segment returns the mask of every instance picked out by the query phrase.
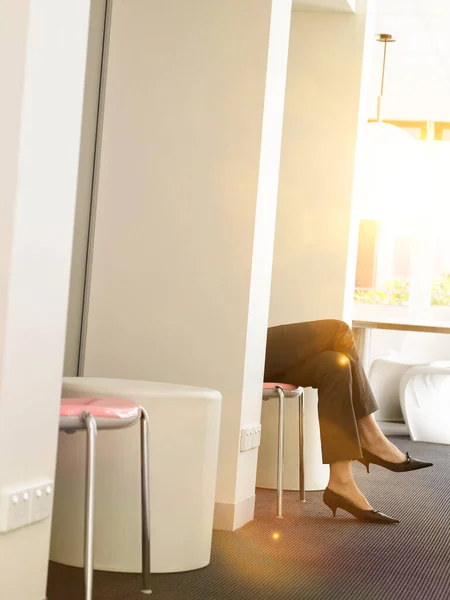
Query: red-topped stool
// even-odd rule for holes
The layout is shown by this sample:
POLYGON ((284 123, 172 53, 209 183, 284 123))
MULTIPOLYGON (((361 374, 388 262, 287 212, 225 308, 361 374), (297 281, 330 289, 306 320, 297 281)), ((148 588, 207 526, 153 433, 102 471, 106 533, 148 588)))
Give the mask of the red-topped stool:
POLYGON ((277 517, 282 518, 283 484, 284 446, 284 402, 286 398, 294 398, 298 397, 299 401, 299 493, 301 502, 305 502, 304 463, 304 392, 303 388, 288 384, 283 383, 265 382, 263 386, 263 400, 268 400, 272 398, 278 398, 279 402, 278 419, 278 446, 277 469, 277 517))
POLYGON ((151 594, 150 583, 150 510, 149 487, 149 447, 148 416, 144 408, 131 401, 117 398, 75 398, 73 399, 62 399, 60 410, 60 420, 59 429, 69 433, 74 433, 82 428, 87 430, 86 454, 85 522, 84 527, 85 534, 84 545, 85 600, 92 600, 93 576, 95 485, 95 451, 97 430, 104 429, 120 429, 132 426, 140 420, 141 452, 141 504, 142 526, 142 593, 151 594))

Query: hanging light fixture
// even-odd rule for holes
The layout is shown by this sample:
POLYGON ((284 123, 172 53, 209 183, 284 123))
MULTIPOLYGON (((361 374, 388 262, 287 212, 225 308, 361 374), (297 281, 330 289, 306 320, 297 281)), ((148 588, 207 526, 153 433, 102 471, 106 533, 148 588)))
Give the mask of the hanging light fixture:
POLYGON ((397 126, 383 122, 383 103, 387 49, 388 45, 395 42, 391 34, 379 34, 377 41, 384 44, 383 58, 380 93, 377 100, 377 120, 367 124, 365 166, 362 186, 363 190, 362 197, 361 218, 378 220, 391 216, 401 216, 406 218, 420 210, 422 183, 422 156, 419 146, 412 136, 397 126))
POLYGON ((388 44, 395 43, 396 41, 391 34, 379 34, 377 41, 384 44, 383 58, 381 78, 380 94, 377 99, 377 118, 376 123, 369 123, 369 131, 373 132, 373 135, 378 137, 383 136, 389 136, 392 142, 396 141, 401 143, 404 140, 406 144, 413 139, 409 134, 402 129, 391 124, 385 123, 383 121, 382 115, 385 78, 386 60, 388 44))
POLYGON ((393 38, 391 34, 379 34, 378 42, 384 43, 383 61, 382 70, 381 85, 380 94, 377 101, 377 122, 381 123, 382 121, 381 113, 384 88, 385 74, 387 47, 388 43, 393 43, 397 42, 393 38))

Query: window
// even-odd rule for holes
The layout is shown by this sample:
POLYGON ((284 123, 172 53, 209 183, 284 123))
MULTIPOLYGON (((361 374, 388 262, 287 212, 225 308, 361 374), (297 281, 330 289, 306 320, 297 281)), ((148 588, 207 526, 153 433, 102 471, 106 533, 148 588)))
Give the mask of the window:
POLYGON ((358 249, 355 288, 373 288, 375 285, 377 249, 378 226, 378 222, 373 220, 366 220, 362 219, 359 226, 358 249))
POLYGON ((404 185, 410 169, 404 170, 397 181, 395 167, 388 177, 388 190, 395 189, 393 197, 383 203, 380 194, 365 198, 369 202, 362 211, 359 227, 357 262, 355 286, 355 302, 354 319, 377 319, 419 321, 424 323, 450 321, 450 236, 448 231, 450 220, 450 145, 444 142, 450 139, 450 123, 440 123, 401 121, 385 121, 406 131, 415 139, 423 167, 425 185, 417 191, 417 187, 404 185))

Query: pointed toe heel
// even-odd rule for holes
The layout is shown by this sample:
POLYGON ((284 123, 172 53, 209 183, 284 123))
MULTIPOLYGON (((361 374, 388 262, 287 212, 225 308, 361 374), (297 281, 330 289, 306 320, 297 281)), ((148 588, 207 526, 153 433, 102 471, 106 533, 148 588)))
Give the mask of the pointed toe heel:
POLYGON ((337 508, 341 508, 359 520, 369 522, 387 524, 396 524, 400 521, 378 511, 361 509, 346 498, 334 492, 327 487, 324 492, 323 497, 323 502, 332 510, 334 518, 336 515, 337 508))
POLYGON ((410 456, 408 451, 406 454, 406 460, 400 463, 394 463, 383 459, 363 448, 362 448, 363 457, 357 460, 362 463, 366 468, 369 474, 369 467, 370 463, 375 464, 394 472, 404 472, 416 470, 433 466, 433 463, 421 460, 410 456))

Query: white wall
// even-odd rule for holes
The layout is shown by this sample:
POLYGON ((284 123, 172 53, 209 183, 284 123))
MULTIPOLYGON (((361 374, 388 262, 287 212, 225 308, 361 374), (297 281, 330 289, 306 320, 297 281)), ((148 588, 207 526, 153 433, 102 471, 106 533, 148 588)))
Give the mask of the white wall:
POLYGON ((74 237, 71 267, 70 289, 64 367, 64 376, 76 376, 78 372, 78 366, 82 321, 85 279, 89 229, 92 188, 99 96, 106 0, 91 0, 91 7, 87 59, 80 156, 77 190, 74 237))
POLYGON ((15 3, 13 9, 4 3, 0 5, 0 73, 2 73, 2 109, 0 113, 0 159, 2 167, 0 182, 2 193, 2 200, 0 204, 0 275, 1 279, 0 300, 0 365, 3 360, 4 346, 3 342, 7 324, 7 302, 6 289, 9 281, 13 231, 12 224, 14 213, 14 200, 16 193, 19 144, 19 139, 26 46, 28 20, 29 0, 23 0, 15 3))
POLYGON ((346 282, 348 275, 349 262, 356 262, 356 245, 349 247, 351 236, 356 234, 357 223, 352 214, 356 146, 358 127, 365 121, 360 112, 361 84, 366 23, 366 1, 358 0, 357 14, 293 13, 289 57, 275 244, 270 317, 270 325, 325 318, 347 318, 346 282))
POLYGON ((91 288, 85 352, 85 375, 126 377, 195 384, 219 389, 224 396, 217 494, 217 502, 228 527, 237 526, 235 505, 244 502, 244 520, 252 517, 256 459, 256 449, 246 455, 241 478, 249 481, 242 486, 236 484, 241 462, 238 450, 241 418, 259 417, 270 278, 270 262, 275 212, 278 160, 291 3, 287 0, 274 2, 266 97, 265 93, 271 9, 271 0, 242 0, 234 2, 115 0, 113 10, 91 288))
MULTIPOLYGON (((0 182, 0 244, 0 493, 6 486, 25 485, 54 476, 70 263, 75 201, 89 9, 89 0, 73 0, 63 3, 58 0, 42 0, 35 2, 18 1, 0 4, 0 71, 2 75, 2 110, 0 114, 0 155, 3 167, 0 182)), ((48 520, 0 536, 0 597, 10 600, 42 600, 45 595, 50 527, 48 520)))

